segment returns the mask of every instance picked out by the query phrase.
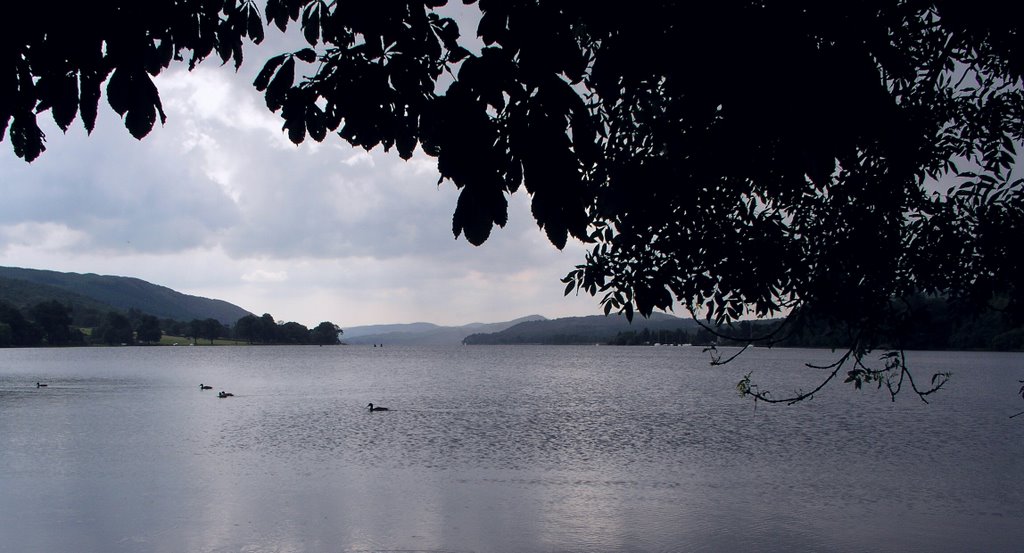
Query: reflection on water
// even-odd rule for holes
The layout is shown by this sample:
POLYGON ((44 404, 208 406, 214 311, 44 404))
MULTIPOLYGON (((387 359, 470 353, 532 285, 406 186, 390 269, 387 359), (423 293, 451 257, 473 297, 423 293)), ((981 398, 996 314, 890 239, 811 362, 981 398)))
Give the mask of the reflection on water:
POLYGON ((829 352, 756 349, 728 367, 710 367, 699 348, 516 347, 406 348, 194 348, 0 350, 0 551, 516 551, 1015 551, 1024 535, 1023 424, 1007 417, 1020 408, 1014 385, 1024 371, 1024 355, 911 353, 910 361, 925 370, 954 370, 954 382, 928 406, 907 395, 894 404, 880 393, 835 388, 798 407, 755 407, 735 394, 733 384, 749 370, 778 390, 809 384, 802 362, 825 359, 829 352), (365 406, 371 401, 392 410, 370 413, 365 406), (212 384, 215 390, 199 391, 198 382, 212 384), (218 400, 221 388, 236 396, 218 400))

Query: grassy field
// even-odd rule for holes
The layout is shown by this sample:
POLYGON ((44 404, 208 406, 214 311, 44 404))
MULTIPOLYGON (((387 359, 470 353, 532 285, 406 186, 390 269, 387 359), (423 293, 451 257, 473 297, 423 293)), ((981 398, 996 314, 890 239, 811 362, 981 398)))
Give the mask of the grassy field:
MULTIPOLYGON (((241 340, 215 339, 212 343, 206 339, 198 339, 194 345, 191 338, 183 336, 165 335, 161 336, 160 341, 154 344, 137 344, 140 345, 181 346, 189 346, 193 345, 200 346, 242 346, 253 345, 245 341, 241 340)), ((87 339, 92 335, 95 329, 87 327, 78 328, 86 335, 87 339)), ((105 344, 92 344, 100 346, 105 344)))
MULTIPOLYGON (((191 338, 179 336, 163 335, 157 345, 177 345, 181 346, 190 345, 193 343, 191 338)), ((203 346, 246 345, 250 345, 245 341, 217 339, 211 344, 209 340, 200 339, 195 342, 195 346, 203 346)))

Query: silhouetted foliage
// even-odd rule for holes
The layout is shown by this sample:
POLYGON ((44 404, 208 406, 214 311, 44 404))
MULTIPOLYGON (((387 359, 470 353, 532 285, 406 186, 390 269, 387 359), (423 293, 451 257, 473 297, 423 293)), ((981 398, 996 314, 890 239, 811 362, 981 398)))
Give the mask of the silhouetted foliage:
POLYGON ((236 339, 243 340, 251 344, 256 341, 256 332, 255 328, 257 319, 256 315, 246 315, 238 320, 234 327, 234 335, 236 339))
POLYGON ((192 319, 188 324, 185 336, 191 339, 194 345, 196 343, 199 337, 203 335, 203 321, 199 319, 192 319))
POLYGON ((148 343, 155 343, 161 341, 162 333, 159 319, 151 315, 143 314, 135 327, 136 338, 139 342, 148 343))
POLYGON ((211 345, 214 340, 225 336, 225 328, 220 322, 212 318, 208 318, 200 321, 200 336, 208 340, 211 345))
POLYGON ((57 301, 53 300, 46 302, 41 302, 30 309, 30 316, 42 331, 45 342, 49 345, 66 345, 72 343, 72 330, 70 326, 72 322, 71 311, 68 307, 57 301))
POLYGON ((236 339, 244 340, 250 343, 271 344, 292 344, 296 345, 309 344, 339 344, 338 334, 342 331, 338 326, 330 322, 322 322, 312 330, 297 322, 287 322, 277 323, 271 314, 266 313, 259 317, 248 315, 238 320, 234 327, 234 335, 236 339))
MULTIPOLYGON (((536 222, 559 249, 570 236, 594 245, 584 262, 564 278, 567 290, 599 295, 605 311, 648 314, 677 305, 717 326, 751 314, 760 317, 791 313, 790 329, 814 319, 845 330, 851 359, 859 361, 883 329, 898 325, 908 312, 897 305, 917 292, 940 293, 975 310, 996 306, 1019 321, 1024 315, 1019 283, 1024 282, 1024 189, 1010 174, 1017 146, 1024 137, 1022 86, 1024 39, 1014 3, 934 1, 825 2, 799 1, 651 3, 638 10, 606 9, 575 0, 479 0, 481 52, 467 50, 455 22, 434 12, 445 0, 325 3, 318 0, 268 0, 262 15, 282 31, 296 21, 310 47, 270 58, 254 81, 292 141, 323 140, 330 131, 356 146, 394 148, 406 159, 419 147, 437 159, 439 173, 461 190, 454 212, 453 232, 478 245, 507 220, 507 195, 525 186, 536 222), (929 193, 927 184, 939 180, 956 183, 948 192, 929 193)), ((31 161, 45 149, 35 114, 48 110, 62 130, 80 113, 86 128, 92 130, 104 82, 108 102, 135 137, 143 137, 164 114, 152 77, 188 51, 190 67, 215 52, 223 62, 241 63, 243 38, 259 43, 265 34, 255 2, 181 0, 174 2, 106 2, 75 5, 40 16, 18 2, 5 15, 16 24, 5 33, 0 64, 0 138, 6 130, 16 155, 31 161)), ((262 328, 255 340, 274 340, 262 328)))
POLYGON ((277 324, 273 317, 268 313, 264 313, 255 321, 254 328, 255 337, 257 342, 266 343, 274 343, 277 339, 277 324))
POLYGON ((101 324, 96 330, 94 334, 94 338, 108 345, 129 345, 134 343, 134 335, 132 326, 127 316, 121 313, 110 311, 104 318, 101 324))
POLYGON ((340 343, 339 335, 343 332, 337 325, 327 321, 323 321, 310 331, 310 342, 319 345, 336 345, 340 343))
POLYGON ((0 346, 36 346, 42 344, 43 332, 37 325, 26 319, 20 310, 5 302, 0 302, 0 346))
POLYGON ((309 330, 306 326, 296 322, 285 322, 277 327, 275 334, 277 342, 288 344, 308 344, 310 340, 309 330))

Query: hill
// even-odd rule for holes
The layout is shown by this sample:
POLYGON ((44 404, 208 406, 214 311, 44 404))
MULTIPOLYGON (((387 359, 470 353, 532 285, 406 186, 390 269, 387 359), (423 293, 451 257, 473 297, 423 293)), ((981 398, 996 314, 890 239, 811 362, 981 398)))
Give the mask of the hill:
POLYGON ((430 323, 417 323, 361 326, 346 328, 342 337, 344 342, 350 344, 422 345, 459 345, 470 335, 476 333, 495 333, 524 322, 530 321, 547 320, 537 314, 509 321, 496 323, 474 323, 461 326, 441 326, 430 323))
POLYGON ((520 323, 498 332, 473 334, 466 337, 464 343, 471 345, 517 344, 589 344, 610 342, 620 333, 631 332, 642 333, 645 328, 652 333, 663 331, 675 331, 679 329, 690 333, 699 327, 694 321, 660 313, 654 313, 649 319, 635 318, 631 324, 623 315, 615 314, 528 321, 520 323))
POLYGON ((0 299, 23 310, 42 301, 54 299, 77 309, 92 309, 102 312, 114 310, 123 312, 133 308, 156 317, 183 321, 212 318, 226 324, 232 324, 250 312, 229 302, 184 294, 163 286, 153 284, 137 278, 91 274, 67 273, 54 271, 8 267, 0 267, 0 299))

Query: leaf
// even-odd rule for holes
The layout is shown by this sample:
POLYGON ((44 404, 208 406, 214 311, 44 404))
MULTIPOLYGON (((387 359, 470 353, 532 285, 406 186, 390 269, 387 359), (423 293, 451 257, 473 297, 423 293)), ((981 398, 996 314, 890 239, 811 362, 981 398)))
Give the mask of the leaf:
POLYGON ((289 138, 294 144, 299 145, 304 141, 306 133, 306 106, 303 96, 296 91, 289 92, 282 108, 281 115, 285 121, 283 127, 288 133, 289 138))
POLYGON ((322 142, 326 137, 327 131, 326 120, 326 116, 320 108, 315 104, 308 104, 306 111, 306 124, 307 130, 312 138, 318 142, 322 142))
POLYGON ((300 16, 300 12, 302 4, 308 0, 287 0, 288 14, 289 18, 294 21, 298 20, 300 16))
POLYGON ((496 42, 501 42, 505 35, 508 18, 507 13, 501 10, 484 11, 479 23, 477 34, 488 47, 496 42))
POLYGON ((103 79, 99 72, 82 70, 81 75, 81 83, 79 101, 80 111, 84 125, 88 133, 91 133, 94 128, 98 113, 98 105, 101 95, 100 89, 103 79))
POLYGON ((281 108, 286 98, 287 93, 294 81, 295 63, 293 57, 288 57, 269 84, 266 91, 265 97, 268 108, 272 111, 276 111, 281 108))
POLYGON ((140 105, 128 111, 125 117, 125 126, 134 137, 140 140, 147 135, 155 124, 156 118, 156 109, 151 105, 140 105))
POLYGON ((448 59, 449 63, 458 63, 470 56, 471 52, 465 48, 457 45, 449 50, 448 59))
POLYGON ((461 192, 458 199, 456 209, 453 215, 453 232, 456 237, 463 233, 470 243, 476 246, 482 245, 488 239, 492 226, 492 222, 480 208, 475 188, 467 186, 461 192))
POLYGON ((78 86, 77 75, 73 72, 61 75, 47 76, 40 79, 37 84, 39 103, 36 109, 37 114, 51 108, 54 121, 62 131, 66 131, 78 113, 78 86))
POLYGON ((172 40, 165 38, 160 43, 153 52, 154 57, 152 61, 156 66, 146 68, 150 73, 156 75, 160 70, 160 68, 167 68, 172 60, 174 55, 174 48, 172 40))
POLYGON ((242 42, 240 40, 233 44, 232 49, 232 55, 235 61, 234 66, 237 72, 242 63, 243 59, 242 42))
POLYGON ((113 72, 107 85, 106 93, 108 102, 112 109, 121 116, 124 116, 131 106, 132 101, 133 85, 130 70, 120 67, 113 72))
POLYGON ((440 20, 434 27, 436 30, 437 35, 445 46, 450 48, 456 44, 459 36, 459 30, 457 25, 454 20, 447 18, 440 20))
POLYGON ((246 32, 249 37, 255 44, 259 44, 264 40, 265 36, 263 24, 260 18, 258 10, 254 4, 247 4, 246 7, 247 12, 246 19, 246 32))
POLYGON ((285 5, 285 0, 268 0, 266 5, 265 12, 266 19, 268 23, 273 23, 283 32, 286 30, 288 22, 288 13, 285 5))
POLYGON ((399 152, 400 157, 405 160, 411 159, 418 141, 417 136, 418 124, 419 120, 418 113, 415 109, 409 108, 407 113, 399 118, 394 129, 395 143, 399 152))
POLYGON ((306 7, 303 13, 301 23, 303 34, 307 42, 311 45, 316 46, 320 37, 321 29, 320 23, 322 4, 318 2, 306 7))
POLYGON ((453 232, 457 238, 461 232, 471 244, 478 246, 486 241, 494 224, 503 226, 507 218, 507 202, 500 188, 494 187, 485 183, 465 186, 460 194, 455 212, 453 216, 453 232))
POLYGON ((35 114, 30 111, 15 114, 10 129, 10 138, 15 155, 29 162, 34 161, 45 149, 45 135, 38 126, 35 114))
POLYGON ((259 73, 253 83, 254 87, 259 91, 265 91, 269 83, 271 78, 279 66, 284 62, 287 57, 287 54, 280 54, 269 59, 259 73))
POLYGON ((63 82, 64 86, 55 100, 53 108, 53 118, 55 122, 61 130, 66 132, 78 113, 78 93, 77 79, 73 76, 63 82))
POLYGON ((149 133, 155 124, 158 114, 162 124, 166 122, 166 117, 162 109, 158 91, 148 74, 144 72, 135 73, 132 80, 134 91, 131 105, 125 118, 125 124, 131 134, 137 139, 141 139, 149 133))
POLYGON ((313 49, 309 48, 305 48, 295 53, 293 55, 302 61, 307 63, 311 63, 315 62, 317 58, 317 54, 313 49))

